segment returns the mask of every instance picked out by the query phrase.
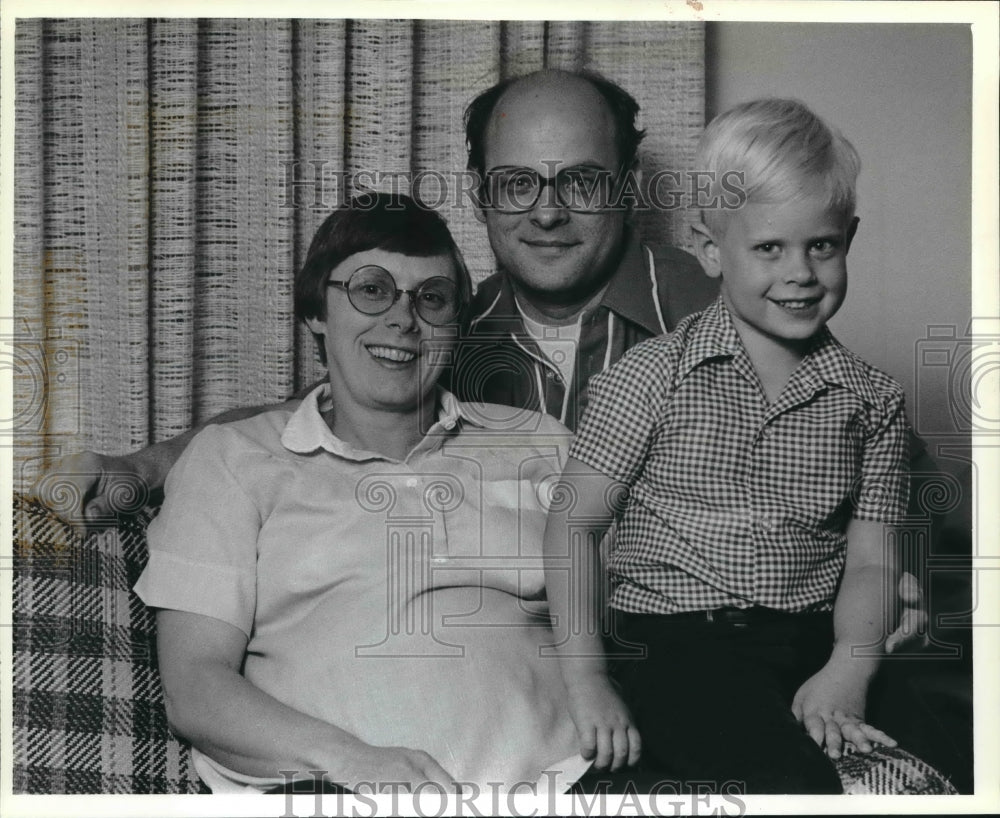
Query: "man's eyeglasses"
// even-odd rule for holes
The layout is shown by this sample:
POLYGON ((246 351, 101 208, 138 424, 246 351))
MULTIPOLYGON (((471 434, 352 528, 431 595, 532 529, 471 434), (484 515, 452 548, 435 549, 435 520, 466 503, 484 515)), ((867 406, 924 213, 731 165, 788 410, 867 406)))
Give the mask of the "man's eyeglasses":
POLYGON ((553 185, 557 202, 562 208, 575 212, 594 212, 610 208, 624 167, 615 172, 603 168, 586 166, 576 166, 558 170, 554 176, 544 177, 531 168, 501 166, 488 170, 481 194, 482 206, 502 212, 527 212, 535 207, 545 186, 553 185))
POLYGON ((397 288, 395 280, 389 271, 375 265, 366 265, 355 270, 347 281, 327 280, 327 286, 337 286, 346 290, 350 302, 355 309, 364 314, 377 315, 387 312, 403 294, 408 295, 419 317, 429 324, 436 326, 447 324, 456 320, 461 310, 460 298, 457 284, 450 278, 438 276, 427 279, 415 290, 402 290, 397 288))

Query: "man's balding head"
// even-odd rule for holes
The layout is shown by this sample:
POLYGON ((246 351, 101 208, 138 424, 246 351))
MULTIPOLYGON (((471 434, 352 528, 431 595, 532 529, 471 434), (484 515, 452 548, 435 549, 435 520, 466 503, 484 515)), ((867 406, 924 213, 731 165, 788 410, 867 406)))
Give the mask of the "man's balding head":
POLYGON ((610 117, 619 166, 631 167, 636 159, 638 146, 645 132, 636 128, 635 122, 639 107, 634 98, 618 85, 596 73, 587 71, 572 72, 555 69, 544 69, 530 74, 501 81, 480 94, 470 103, 465 112, 466 139, 468 151, 468 167, 482 174, 485 170, 485 146, 487 130, 501 112, 496 108, 501 99, 506 104, 520 99, 533 98, 536 111, 561 101, 588 100, 610 117))

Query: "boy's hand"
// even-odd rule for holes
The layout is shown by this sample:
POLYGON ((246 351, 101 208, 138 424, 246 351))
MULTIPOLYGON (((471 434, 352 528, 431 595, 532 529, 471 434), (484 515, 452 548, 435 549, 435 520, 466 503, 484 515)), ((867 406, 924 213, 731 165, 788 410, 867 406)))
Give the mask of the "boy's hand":
POLYGON ((628 709, 614 689, 609 679, 602 673, 588 673, 573 680, 568 686, 570 712, 576 726, 580 742, 580 753, 586 759, 593 759, 593 768, 599 770, 607 769, 614 771, 626 766, 633 766, 638 762, 641 752, 641 740, 628 709))
POLYGON ((860 751, 866 753, 873 751, 873 741, 892 747, 897 743, 883 732, 864 722, 864 717, 868 679, 867 675, 836 667, 828 664, 800 687, 793 700, 792 711, 797 720, 801 722, 812 739, 833 759, 838 759, 842 753, 844 740, 851 743, 860 751))

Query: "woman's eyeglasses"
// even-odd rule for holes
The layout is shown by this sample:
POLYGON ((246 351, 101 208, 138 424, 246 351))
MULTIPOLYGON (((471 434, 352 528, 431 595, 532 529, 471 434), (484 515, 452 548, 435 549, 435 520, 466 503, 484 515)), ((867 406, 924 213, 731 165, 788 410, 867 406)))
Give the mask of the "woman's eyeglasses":
POLYGON ((398 289, 395 280, 389 271, 375 265, 366 265, 355 270, 347 281, 327 280, 327 286, 337 286, 346 290, 350 302, 355 309, 366 315, 379 315, 388 311, 404 293, 408 295, 419 317, 427 323, 436 326, 447 324, 457 320, 461 307, 458 286, 452 279, 442 276, 437 276, 424 280, 417 289, 398 289))

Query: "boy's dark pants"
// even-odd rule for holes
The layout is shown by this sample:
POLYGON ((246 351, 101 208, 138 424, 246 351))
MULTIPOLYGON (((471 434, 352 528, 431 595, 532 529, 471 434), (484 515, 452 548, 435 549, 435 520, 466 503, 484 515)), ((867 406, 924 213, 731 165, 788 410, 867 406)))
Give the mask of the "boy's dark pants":
POLYGON ((611 671, 637 723, 642 739, 642 766, 701 791, 761 793, 838 793, 842 791, 836 768, 793 717, 790 704, 799 686, 826 663, 833 643, 832 618, 830 613, 792 614, 757 608, 745 612, 722 608, 709 622, 704 611, 698 614, 650 615, 613 611, 614 632, 607 645, 611 671), (637 645, 645 648, 645 658, 629 658, 619 656, 637 645))

